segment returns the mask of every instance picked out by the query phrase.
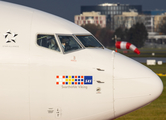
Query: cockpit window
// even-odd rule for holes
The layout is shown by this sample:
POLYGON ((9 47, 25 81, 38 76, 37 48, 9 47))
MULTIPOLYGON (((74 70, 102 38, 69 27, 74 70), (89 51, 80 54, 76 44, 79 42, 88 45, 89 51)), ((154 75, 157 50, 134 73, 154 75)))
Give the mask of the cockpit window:
POLYGON ((60 50, 56 41, 54 35, 37 35, 37 44, 40 46, 48 48, 56 51, 60 52, 60 50))
POLYGON ((68 52, 69 51, 81 49, 81 47, 77 42, 72 36, 59 36, 61 35, 58 36, 61 43, 62 47, 64 50, 64 52, 68 52))
POLYGON ((85 47, 102 47, 103 49, 103 46, 91 35, 83 36, 79 35, 75 36, 80 40, 85 47))

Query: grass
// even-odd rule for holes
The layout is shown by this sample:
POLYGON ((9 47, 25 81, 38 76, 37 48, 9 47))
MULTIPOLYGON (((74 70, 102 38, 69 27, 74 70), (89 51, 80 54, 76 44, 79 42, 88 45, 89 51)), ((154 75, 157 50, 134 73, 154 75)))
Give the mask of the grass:
POLYGON ((129 57, 166 57, 166 50, 152 51, 145 51, 147 50, 143 51, 145 50, 140 50, 140 54, 138 55, 132 51, 131 50, 126 53, 123 53, 123 50, 118 50, 119 53, 120 51, 120 53, 125 55, 129 57), (153 56, 152 53, 156 54, 153 56))
POLYGON ((144 65, 148 67, 156 73, 166 73, 166 63, 162 64, 164 65, 151 65, 147 66, 145 63, 144 65))
MULTIPOLYGON (((144 107, 133 112, 121 117, 116 119, 117 120, 166 120, 166 77, 160 77, 163 82, 164 88, 163 92, 158 99, 157 99, 148 105, 144 107)), ((166 64, 162 64, 164 65, 148 66, 146 67, 148 67, 154 71, 154 72, 159 73, 166 73, 166 64)))
MULTIPOLYGON (((126 56, 130 57, 166 57, 166 48, 159 49, 155 48, 139 48, 140 52, 140 55, 138 55, 132 51, 130 50, 126 50, 118 49, 118 52, 125 55, 126 56), (152 53, 155 53, 155 55, 153 56, 152 53), (124 53, 124 51, 126 52, 128 53, 124 53)), ((113 50, 116 48, 109 48, 113 50)))

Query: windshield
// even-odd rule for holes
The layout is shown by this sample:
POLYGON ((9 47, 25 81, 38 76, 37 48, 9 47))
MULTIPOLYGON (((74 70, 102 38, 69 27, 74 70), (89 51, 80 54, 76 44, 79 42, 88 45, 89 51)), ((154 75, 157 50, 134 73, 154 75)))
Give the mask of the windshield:
POLYGON ((57 42, 54 36, 55 35, 50 35, 38 34, 37 37, 37 44, 40 46, 50 49, 60 52, 60 50, 58 46, 57 42))
POLYGON ((79 36, 76 36, 82 43, 85 47, 102 47, 103 49, 103 47, 94 37, 90 35, 86 36, 82 36, 78 35, 79 36))
POLYGON ((72 36, 60 36, 59 34, 58 38, 59 37, 62 47, 64 50, 64 52, 66 52, 74 50, 81 49, 81 47, 77 42, 72 36))

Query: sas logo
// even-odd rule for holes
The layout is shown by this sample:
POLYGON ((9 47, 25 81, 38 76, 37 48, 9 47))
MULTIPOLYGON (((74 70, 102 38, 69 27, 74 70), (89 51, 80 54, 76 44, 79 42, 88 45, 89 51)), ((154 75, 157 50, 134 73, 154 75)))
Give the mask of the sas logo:
POLYGON ((92 85, 93 83, 93 76, 56 76, 56 85, 92 85))

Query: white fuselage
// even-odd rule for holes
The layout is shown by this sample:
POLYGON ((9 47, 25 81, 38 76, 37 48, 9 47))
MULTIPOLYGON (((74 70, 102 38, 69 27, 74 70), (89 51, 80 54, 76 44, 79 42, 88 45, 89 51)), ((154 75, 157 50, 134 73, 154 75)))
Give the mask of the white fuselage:
POLYGON ((153 101, 162 93, 163 85, 159 77, 150 70, 139 63, 133 60, 113 51, 103 48, 84 47, 82 43, 76 38, 76 35, 91 35, 91 33, 76 25, 68 21, 53 15, 33 9, 21 6, 0 1, 0 13, 1 17, 0 22, 0 71, 0 119, 3 120, 93 120, 113 119, 128 113, 145 105, 153 101), (54 36, 59 47, 59 52, 39 46, 37 43, 37 35, 41 34, 48 35, 52 35, 54 36), (71 36, 76 39, 81 47, 81 49, 65 53, 59 39, 59 35, 71 36), (77 78, 80 76, 88 76, 86 80, 83 84, 79 83, 77 78), (67 77, 71 77, 71 81, 67 81, 67 77), (75 80, 74 85, 72 79, 73 75, 75 80), (63 85, 64 81, 69 83, 63 85), (93 83, 88 84, 89 80, 93 83))

